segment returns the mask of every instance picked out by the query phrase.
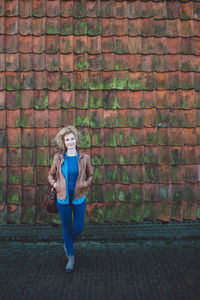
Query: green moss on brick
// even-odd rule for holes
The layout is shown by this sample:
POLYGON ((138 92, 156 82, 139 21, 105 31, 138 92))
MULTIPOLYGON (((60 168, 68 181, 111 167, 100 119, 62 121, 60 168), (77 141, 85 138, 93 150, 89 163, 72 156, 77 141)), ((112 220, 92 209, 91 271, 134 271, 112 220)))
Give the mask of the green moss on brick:
POLYGON ((115 200, 115 190, 114 186, 112 187, 107 188, 109 187, 107 187, 105 191, 105 201, 110 202, 114 202, 115 200))
POLYGON ((14 175, 10 175, 9 178, 11 184, 19 184, 20 182, 20 181, 19 177, 14 175))
POLYGON ((139 79, 132 81, 134 80, 130 81, 129 79, 128 86, 131 90, 141 90, 142 88, 142 78, 137 78, 139 79))
POLYGON ((92 156, 92 159, 91 160, 93 165, 102 165, 103 164, 103 160, 100 156, 96 155, 92 156))
POLYGON ((77 126, 82 126, 80 127, 89 126, 89 116, 88 115, 84 116, 83 120, 81 117, 82 116, 77 115, 76 118, 76 122, 77 126))
POLYGON ((90 148, 91 146, 91 138, 89 133, 85 134, 84 134, 81 140, 81 144, 80 147, 83 148, 90 148))
POLYGON ((77 35, 83 35, 87 34, 87 24, 86 20, 81 19, 77 21, 74 26, 74 34, 77 35))
MULTIPOLYGON (((99 167, 95 167, 93 179, 93 183, 97 183, 96 184, 104 182, 103 181, 103 175, 99 167)), ((92 163, 94 166, 93 162, 92 160, 92 163)))

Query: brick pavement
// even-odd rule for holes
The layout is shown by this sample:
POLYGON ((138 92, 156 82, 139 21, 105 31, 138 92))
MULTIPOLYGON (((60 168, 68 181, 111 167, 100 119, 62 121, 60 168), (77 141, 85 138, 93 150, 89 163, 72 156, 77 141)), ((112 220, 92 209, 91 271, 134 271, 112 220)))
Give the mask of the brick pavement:
POLYGON ((67 274, 65 271, 66 260, 61 242, 35 242, 37 243, 26 242, 0 241, 0 266, 1 270, 0 275, 0 299, 13 299, 17 300, 42 299, 55 300, 53 299, 88 300, 100 300, 104 299, 115 300, 144 300, 148 299, 171 300, 193 300, 200 299, 200 240, 136 240, 138 241, 114 242, 79 241, 75 244, 76 268, 72 274, 67 274))

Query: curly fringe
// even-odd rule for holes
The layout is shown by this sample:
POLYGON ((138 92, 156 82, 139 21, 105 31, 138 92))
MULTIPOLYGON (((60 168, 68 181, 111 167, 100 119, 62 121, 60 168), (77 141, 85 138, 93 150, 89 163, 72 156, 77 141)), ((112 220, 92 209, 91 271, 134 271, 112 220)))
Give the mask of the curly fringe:
POLYGON ((56 136, 55 137, 55 141, 57 145, 59 148, 59 149, 63 150, 65 149, 64 138, 67 135, 71 133, 73 133, 75 137, 77 142, 77 146, 79 146, 81 141, 81 133, 73 126, 67 126, 59 130, 56 136))

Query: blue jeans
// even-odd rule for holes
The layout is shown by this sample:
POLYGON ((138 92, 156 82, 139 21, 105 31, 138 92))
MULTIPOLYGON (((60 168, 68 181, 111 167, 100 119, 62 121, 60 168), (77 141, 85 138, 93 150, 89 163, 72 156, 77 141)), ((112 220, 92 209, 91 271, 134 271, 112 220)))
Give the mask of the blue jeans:
MULTIPOLYGON (((74 255, 73 247, 73 243, 77 238, 82 231, 83 230, 85 211, 85 201, 82 203, 78 205, 74 205, 71 203, 72 199, 70 199, 70 204, 66 205, 57 203, 57 207, 61 218, 63 234, 63 238, 65 246, 67 250, 67 254, 70 255, 74 255), (73 225, 72 222, 72 211, 73 213, 73 225)), ((71 196, 70 192, 68 196, 71 196)))

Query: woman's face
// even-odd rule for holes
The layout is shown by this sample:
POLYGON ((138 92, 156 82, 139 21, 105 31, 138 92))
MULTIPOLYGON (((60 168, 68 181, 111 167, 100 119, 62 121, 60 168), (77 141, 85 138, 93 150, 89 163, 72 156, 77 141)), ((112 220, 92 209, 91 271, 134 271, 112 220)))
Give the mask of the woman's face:
POLYGON ((72 150, 76 149, 76 139, 74 134, 73 133, 69 133, 71 134, 65 135, 64 139, 64 143, 67 149, 68 150, 72 150))

